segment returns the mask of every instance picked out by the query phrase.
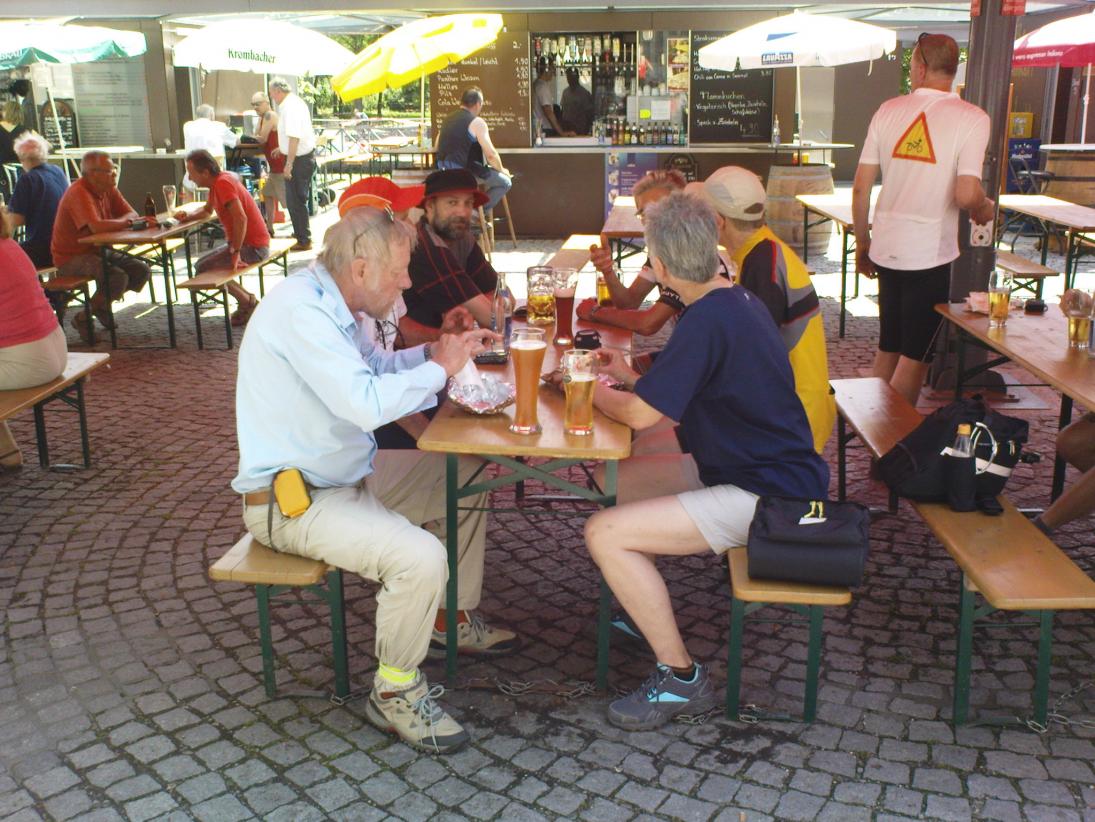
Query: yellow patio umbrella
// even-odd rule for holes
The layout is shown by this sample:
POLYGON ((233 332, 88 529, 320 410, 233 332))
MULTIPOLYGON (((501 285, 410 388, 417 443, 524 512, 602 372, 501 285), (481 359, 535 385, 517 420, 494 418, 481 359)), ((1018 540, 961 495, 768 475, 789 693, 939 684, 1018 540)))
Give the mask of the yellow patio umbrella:
POLYGON ((340 73, 331 79, 332 86, 342 99, 348 101, 393 88, 397 88, 424 77, 466 57, 495 41, 503 24, 502 15, 470 13, 426 18, 408 23, 382 37, 367 47, 340 73))

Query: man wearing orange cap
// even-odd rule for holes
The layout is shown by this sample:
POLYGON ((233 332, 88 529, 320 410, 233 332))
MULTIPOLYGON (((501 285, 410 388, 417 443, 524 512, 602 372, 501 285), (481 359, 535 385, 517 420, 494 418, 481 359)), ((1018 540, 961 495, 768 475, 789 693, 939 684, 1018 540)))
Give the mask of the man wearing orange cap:
POLYGON ((484 329, 490 327, 492 295, 497 283, 497 274, 480 249, 471 230, 471 217, 474 210, 486 203, 487 197, 479 190, 475 175, 464 169, 434 171, 426 180, 422 206, 426 212, 417 225, 418 240, 408 265, 412 287, 404 293, 409 319, 430 329, 439 338, 445 317, 452 309, 463 306, 484 329))

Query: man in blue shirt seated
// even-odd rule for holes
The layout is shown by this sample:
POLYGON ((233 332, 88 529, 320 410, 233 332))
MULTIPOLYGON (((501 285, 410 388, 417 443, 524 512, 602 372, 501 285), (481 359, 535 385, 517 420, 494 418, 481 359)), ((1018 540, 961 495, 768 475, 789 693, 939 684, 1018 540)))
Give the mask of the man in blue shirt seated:
POLYGON ((70 183, 62 168, 48 163, 50 145, 42 136, 34 132, 28 132, 16 139, 14 150, 25 172, 19 176, 9 205, 13 224, 25 226, 26 238, 21 244, 23 249, 39 269, 53 266, 50 246, 54 222, 59 202, 70 183))
POLYGON ((619 601, 654 651, 657 668, 637 691, 610 704, 607 718, 618 727, 634 730, 654 729, 676 715, 702 713, 718 703, 707 669, 690 657, 676 625, 667 588, 655 565, 656 557, 692 555, 744 546, 759 494, 824 499, 828 485, 828 468, 815 451, 805 412, 798 398, 786 348, 762 300, 718 275, 717 230, 715 212, 701 199, 677 192, 647 209, 644 234, 658 285, 672 288, 687 306, 665 348, 641 378, 626 365, 618 351, 605 350, 602 369, 634 391, 618 391, 596 384, 594 402, 605 413, 637 430, 651 427, 666 417, 678 423, 684 453, 635 456, 619 464, 618 506, 601 511, 588 519, 585 535, 590 552, 619 601))
MULTIPOLYGON (((370 722, 422 750, 447 753, 463 744, 469 736, 435 701, 442 690, 430 688, 418 668, 432 643, 443 654, 445 614, 440 610, 447 576, 445 533, 445 467, 443 455, 407 450, 378 452, 372 431, 386 423, 433 405, 445 381, 497 336, 483 329, 442 335, 438 341, 391 353, 368 343, 365 331, 374 318, 386 317, 409 282, 407 267, 415 230, 386 209, 355 208, 327 231, 324 250, 310 267, 289 277, 262 301, 251 320, 239 353, 236 407, 240 462, 232 487, 243 495, 245 527, 261 542, 277 550, 318 559, 380 583, 376 614, 377 675, 365 712, 370 722), (275 476, 297 469, 311 499, 271 493, 275 476)), ((489 627, 472 610, 478 605, 482 585, 486 512, 463 510, 459 518, 459 650, 496 655, 517 645, 514 633, 489 627)), ((461 482, 467 481, 479 466, 471 459, 461 462, 461 482)), ((485 493, 470 505, 485 507, 485 493)))

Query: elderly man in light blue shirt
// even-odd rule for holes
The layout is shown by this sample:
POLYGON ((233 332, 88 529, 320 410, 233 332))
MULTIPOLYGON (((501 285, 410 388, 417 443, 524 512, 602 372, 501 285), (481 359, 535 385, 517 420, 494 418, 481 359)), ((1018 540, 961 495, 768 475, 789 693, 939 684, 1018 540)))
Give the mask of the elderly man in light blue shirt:
MULTIPOLYGON (((326 233, 324 250, 312 266, 290 277, 261 302, 249 325, 239 353, 236 411, 240 453, 239 472, 231 486, 244 497, 244 522, 256 539, 280 551, 315 558, 382 583, 377 597, 376 632, 377 677, 365 712, 370 721, 420 749, 447 753, 467 741, 467 732, 437 704, 438 688, 430 689, 418 667, 435 635, 447 574, 444 538, 445 490, 443 456, 414 451, 377 451, 373 429, 434 404, 437 391, 496 335, 480 330, 444 335, 435 343, 390 353, 370 344, 363 326, 385 315, 410 282, 407 270, 414 230, 387 211, 360 207, 349 212, 326 233), (310 493, 310 505, 302 512, 283 512, 271 488, 276 475, 297 468, 310 493)), ((459 604, 462 618, 459 646, 487 653, 511 649, 517 640, 511 632, 489 627, 474 613, 481 592, 486 520, 484 511, 463 511, 459 523, 459 604)), ((478 466, 471 459, 460 469, 465 480, 478 466)))

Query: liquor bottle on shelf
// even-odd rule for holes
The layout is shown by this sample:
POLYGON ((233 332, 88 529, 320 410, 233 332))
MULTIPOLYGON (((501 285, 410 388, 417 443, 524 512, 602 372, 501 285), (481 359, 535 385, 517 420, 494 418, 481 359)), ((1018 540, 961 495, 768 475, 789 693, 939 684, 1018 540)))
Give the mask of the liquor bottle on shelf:
POLYGON ((773 146, 779 146, 781 142, 780 128, 778 115, 774 115, 771 142, 773 146))
POLYGON ((613 62, 619 62, 621 58, 621 42, 619 37, 612 37, 612 44, 611 53, 613 62))

